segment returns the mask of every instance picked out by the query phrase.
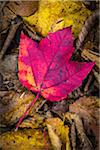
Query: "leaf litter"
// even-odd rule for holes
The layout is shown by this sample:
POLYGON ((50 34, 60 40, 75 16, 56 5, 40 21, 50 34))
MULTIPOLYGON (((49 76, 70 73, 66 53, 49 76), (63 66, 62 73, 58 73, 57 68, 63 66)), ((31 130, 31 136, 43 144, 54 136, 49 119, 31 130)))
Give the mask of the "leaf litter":
MULTIPOLYGON (((83 50, 88 50, 86 51, 90 53, 84 53, 84 59, 77 53, 76 48, 73 54, 74 58, 70 60, 84 62, 87 56, 88 60, 95 61, 96 59, 96 64, 90 75, 85 80, 80 88, 76 88, 76 90, 66 95, 68 97, 61 101, 53 101, 53 103, 46 98, 40 97, 33 108, 29 112, 29 113, 24 119, 20 126, 19 130, 17 132, 13 131, 14 128, 18 120, 34 98, 35 94, 32 93, 26 89, 20 83, 17 76, 18 68, 16 67, 17 65, 18 50, 13 49, 10 42, 10 47, 8 48, 6 53, 4 54, 5 58, 1 61, 2 65, 0 64, 0 101, 0 106, 2 125, 0 122, 0 148, 5 149, 17 149, 20 145, 20 149, 52 149, 59 148, 68 150, 71 149, 98 149, 98 138, 99 124, 98 120, 99 100, 98 98, 90 95, 97 95, 98 83, 97 84, 98 79, 97 75, 98 71, 98 56, 98 49, 97 45, 98 41, 97 33, 98 31, 96 25, 95 28, 96 29, 92 28, 93 31, 89 33, 87 40, 89 40, 90 44, 88 47, 87 44, 83 50), (85 92, 83 87, 87 87, 85 92), (14 51, 15 59, 12 54, 14 51), (93 57, 89 56, 93 53, 93 57), (91 75, 91 80, 88 80, 91 75), (82 96, 87 95, 86 98, 82 96)), ((13 40, 9 41, 16 47, 16 38, 19 37, 21 28, 23 29, 25 33, 35 40, 40 41, 42 36, 46 36, 49 38, 48 34, 52 34, 51 32, 56 32, 72 24, 72 29, 74 34, 75 40, 78 35, 83 24, 87 17, 93 12, 93 16, 95 13, 95 11, 90 9, 91 5, 88 7, 82 2, 72 2, 63 4, 59 2, 46 2, 40 1, 38 7, 37 3, 36 10, 38 8, 37 12, 31 16, 29 16, 30 11, 35 11, 28 8, 31 6, 19 1, 17 6, 12 8, 12 5, 16 5, 14 1, 11 6, 10 6, 8 2, 4 4, 0 11, 1 11, 3 21, 1 25, 1 29, 2 37, 0 46, 2 45, 8 35, 9 26, 9 22, 13 24, 13 19, 16 18, 16 12, 21 14, 19 14, 23 21, 23 25, 22 27, 18 27, 17 31, 18 31, 13 40), (25 4, 25 7, 19 11, 15 8, 19 8, 25 4), (12 11, 7 8, 6 5, 9 5, 12 10, 12 11), (25 8, 29 11, 23 12, 25 8), (37 37, 37 32, 42 35, 38 36, 37 37), (45 12, 47 12, 47 16, 45 16, 45 12), (25 15, 29 17, 21 17, 25 15), (15 42, 15 44, 12 43, 15 42)), ((32 80, 28 76, 27 78, 30 84, 32 80)), ((86 26, 89 28, 89 25, 86 26)), ((88 44, 88 41, 85 42, 88 44)), ((29 40, 31 39, 27 37, 29 40)))

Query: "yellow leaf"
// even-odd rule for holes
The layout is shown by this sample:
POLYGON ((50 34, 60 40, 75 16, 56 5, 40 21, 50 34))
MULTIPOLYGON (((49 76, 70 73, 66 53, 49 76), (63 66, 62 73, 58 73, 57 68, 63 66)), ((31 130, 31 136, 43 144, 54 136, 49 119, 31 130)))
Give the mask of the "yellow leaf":
POLYGON ((56 133, 55 134, 54 130, 51 125, 47 124, 48 131, 51 142, 54 150, 61 150, 61 144, 62 146, 60 139, 56 133))
MULTIPOLYGON (((53 132, 52 134, 56 134, 55 135, 56 139, 55 137, 55 142, 56 140, 57 142, 60 140, 61 140, 62 146, 62 148, 65 144, 66 146, 66 150, 70 150, 70 146, 69 133, 69 127, 66 125, 65 127, 63 121, 58 118, 51 118, 49 119, 46 120, 46 124, 49 129, 48 131, 50 132, 52 129, 52 133, 53 132), (57 138, 58 136, 59 138, 59 140, 57 138), (49 124, 49 128, 48 126, 49 124)), ((53 135, 50 135, 50 134, 49 132, 49 135, 52 142, 53 141, 54 141, 53 139, 52 139, 53 135)))
MULTIPOLYGON (((28 129, 26 130, 18 130, 17 132, 13 131, 11 131, 4 133, 0 135, 0 148, 4 150, 19 150, 17 149, 24 150, 41 150, 46 148, 45 145, 43 132, 38 129, 39 130, 32 129, 28 129)), ((51 146, 49 140, 48 142, 47 140, 49 148, 52 149, 50 148, 51 146)), ((47 137, 46 140, 48 139, 47 137)))
POLYGON ((82 2, 78 1, 58 1, 50 0, 46 1, 42 0, 39 3, 39 7, 37 12, 33 15, 28 17, 23 17, 24 21, 28 23, 29 25, 34 26, 35 26, 34 29, 43 36, 45 36, 49 33, 48 32, 54 31, 53 32, 58 30, 59 29, 63 29, 61 28, 67 27, 72 25, 72 29, 76 37, 80 31, 82 27, 82 26, 87 18, 91 13, 87 8, 82 5, 82 2))

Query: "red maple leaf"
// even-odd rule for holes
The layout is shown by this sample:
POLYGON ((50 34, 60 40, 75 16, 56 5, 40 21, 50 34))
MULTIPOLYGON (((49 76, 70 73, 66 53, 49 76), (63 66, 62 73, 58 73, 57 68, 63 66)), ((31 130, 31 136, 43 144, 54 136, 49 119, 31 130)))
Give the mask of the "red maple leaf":
POLYGON ((77 88, 82 84, 82 81, 87 75, 91 70, 94 65, 94 62, 88 62, 90 63, 84 62, 75 62, 70 60, 73 50, 74 52, 73 41, 73 36, 71 31, 71 27, 69 27, 58 31, 54 33, 49 33, 49 35, 45 38, 41 40, 39 44, 28 37, 24 34, 23 33, 21 34, 20 43, 20 48, 18 62, 19 72, 18 74, 20 82, 28 89, 38 93, 36 97, 29 106, 24 114, 20 119, 16 127, 16 130, 22 121, 24 117, 28 114, 30 107, 32 107, 37 99, 38 99, 39 95, 41 95, 48 100, 53 101, 58 101, 62 100, 67 97, 68 94, 77 88))

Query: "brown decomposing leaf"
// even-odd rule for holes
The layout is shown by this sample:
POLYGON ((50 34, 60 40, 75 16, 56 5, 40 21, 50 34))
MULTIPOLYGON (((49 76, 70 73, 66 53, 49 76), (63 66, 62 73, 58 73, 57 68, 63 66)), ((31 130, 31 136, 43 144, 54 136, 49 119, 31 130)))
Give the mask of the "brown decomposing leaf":
POLYGON ((95 12, 94 10, 94 13, 87 18, 84 25, 81 30, 81 31, 78 36, 78 39, 76 43, 76 48, 78 49, 82 49, 82 46, 87 36, 95 25, 97 24, 95 24, 97 20, 98 22, 99 20, 99 13, 98 8, 95 12))
POLYGON ((10 25, 9 31, 7 37, 4 42, 2 47, 0 51, 0 62, 1 60, 4 56, 4 54, 5 54, 7 50, 10 45, 10 44, 12 41, 18 28, 22 23, 22 19, 18 17, 16 17, 14 21, 13 19, 13 24, 10 25))
POLYGON ((28 106, 32 100, 33 100, 34 96, 32 93, 26 92, 20 93, 20 94, 13 91, 9 91, 7 95, 2 98, 0 102, 0 123, 6 125, 12 125, 18 121, 18 120, 22 115, 25 111, 28 106))
POLYGON ((17 30, 22 23, 23 23, 22 16, 29 16, 35 13, 38 8, 38 3, 40 2, 36 1, 30 1, 32 2, 23 1, 13 2, 7 1, 4 6, 1 10, 0 14, 0 19, 2 20, 0 26, 0 30, 1 34, 0 39, 1 43, 0 41, 0 59, 2 59, 4 55, 6 52, 6 51, 10 45, 12 41, 15 36, 17 30), (4 37, 4 33, 6 33, 5 35, 4 37))
MULTIPOLYGON (((2 77, 0 79, 1 79, 0 84, 0 91, 6 91, 13 90, 19 92, 23 91, 24 87, 22 87, 18 79, 17 74, 18 70, 17 72, 18 68, 17 70, 17 59, 18 55, 14 53, 15 54, 7 55, 6 56, 2 62, 0 64, 0 73, 2 77)), ((0 96, 1 98, 1 94, 0 96)))
POLYGON ((11 11, 12 10, 16 15, 25 16, 29 16, 35 13, 38 8, 38 5, 39 1, 17 1, 11 2, 13 1, 10 2, 9 0, 9 4, 8 2, 7 7, 9 7, 11 11))
POLYGON ((71 135, 71 139, 72 149, 75 150, 76 150, 76 144, 77 146, 76 141, 76 132, 75 123, 73 121, 71 124, 70 135, 71 135))
POLYGON ((40 115, 37 113, 33 112, 32 116, 31 116, 27 118, 21 123, 20 128, 32 128, 32 129, 36 128, 43 127, 44 123, 44 116, 40 115))
MULTIPOLYGON (((93 136, 94 134, 95 138, 95 141, 98 141, 99 139, 99 131, 98 133, 99 129, 99 99, 95 97, 83 97, 81 98, 69 106, 69 111, 72 113, 74 113, 78 115, 83 121, 84 128, 87 133, 87 135, 93 136)), ((94 143, 94 139, 92 139, 90 138, 93 143, 94 143)))
POLYGON ((10 54, 12 55, 7 55, 4 60, 0 63, 0 72, 3 74, 9 73, 9 74, 13 72, 14 73, 16 73, 17 69, 17 62, 18 54, 10 54))
POLYGON ((98 124, 99 112, 99 107, 98 109, 99 105, 99 99, 95 97, 83 97, 81 98, 69 106, 69 111, 72 112, 73 112, 77 114, 84 120, 84 124, 86 127, 90 125, 90 123, 94 122, 94 123, 98 124))
MULTIPOLYGON (((6 6, 7 5, 7 1, 2 10, 1 10, 1 12, 0 12, 0 19, 1 19, 0 27, 2 27, 0 29, 1 34, 2 32, 5 33, 5 31, 7 31, 9 27, 11 19, 14 19, 16 17, 16 14, 15 14, 11 11, 6 6)), ((0 38, 1 38, 1 37, 0 38)), ((1 40, 2 40, 2 39, 1 40)))
POLYGON ((96 62, 96 65, 99 69, 100 65, 99 67, 100 61, 99 56, 96 55, 92 53, 91 52, 89 49, 84 49, 82 52, 81 56, 86 59, 88 59, 92 61, 96 62))
POLYGON ((67 103, 68 103, 66 99, 65 100, 57 102, 54 103, 51 110, 53 110, 51 111, 59 115, 60 116, 65 113, 68 109, 68 107, 67 103))
MULTIPOLYGON (((74 132, 74 136, 73 138, 73 132, 71 132, 72 134, 71 136, 72 140, 71 138, 72 142, 72 147, 74 147, 75 150, 75 147, 74 146, 76 146, 76 149, 80 149, 84 150, 85 149, 92 150, 93 148, 92 144, 88 138, 85 132, 82 121, 79 116, 73 113, 69 113, 69 112, 65 114, 65 118, 67 121, 68 119, 71 125, 73 121, 75 122, 75 126, 78 137, 80 144, 79 145, 75 144, 77 145, 74 144, 76 143, 72 141, 75 141, 75 134, 74 132)), ((77 141, 75 142, 77 143, 77 141)))

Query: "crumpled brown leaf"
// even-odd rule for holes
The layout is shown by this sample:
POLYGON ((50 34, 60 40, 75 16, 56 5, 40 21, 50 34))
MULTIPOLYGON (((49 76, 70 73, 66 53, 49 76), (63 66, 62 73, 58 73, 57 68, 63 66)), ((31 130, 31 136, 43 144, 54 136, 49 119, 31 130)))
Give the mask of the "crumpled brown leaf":
MULTIPOLYGON (((84 128, 88 135, 92 136, 94 135, 97 142, 99 139, 99 131, 98 133, 99 129, 99 110, 100 112, 99 105, 99 99, 95 97, 83 97, 81 98, 69 106, 69 109, 70 113, 74 113, 79 116, 82 120, 83 122, 84 128), (92 135, 91 133, 92 131, 92 135)), ((94 138, 91 140, 93 140, 92 142, 94 143, 94 138)), ((77 125, 77 122, 76 123, 77 125)))
POLYGON ((24 16, 29 16, 33 14, 34 14, 34 12, 38 9, 38 5, 39 1, 18 1, 14 2, 16 1, 12 2, 12 1, 8 3, 7 6, 8 7, 17 15, 24 16))
MULTIPOLYGON (((71 113, 67 112, 65 115, 65 119, 69 121, 71 125, 74 125, 73 124, 74 121, 75 125, 76 131, 74 130, 76 133, 77 133, 80 144, 79 145, 75 144, 75 138, 76 139, 75 135, 76 136, 74 132, 71 132, 71 134, 72 134, 71 137, 72 144, 73 144, 75 145, 72 145, 72 147, 77 150, 77 149, 81 149, 84 150, 84 149, 88 150, 92 150, 93 148, 91 141, 89 140, 85 132, 82 121, 79 116, 73 113, 71 113), (74 137, 73 136, 74 133, 74 137), (75 146, 77 147, 74 147, 75 146)), ((73 130, 72 128, 74 127, 72 126, 71 127, 71 131, 73 130)))

